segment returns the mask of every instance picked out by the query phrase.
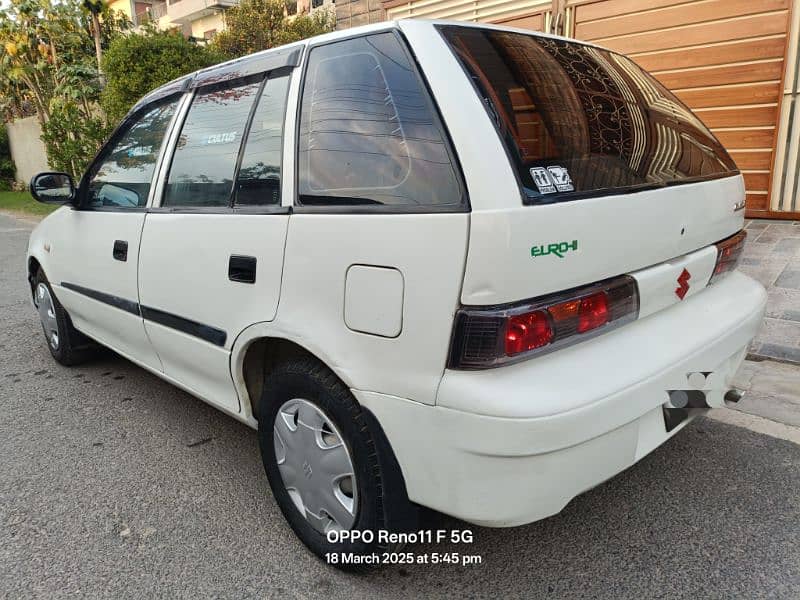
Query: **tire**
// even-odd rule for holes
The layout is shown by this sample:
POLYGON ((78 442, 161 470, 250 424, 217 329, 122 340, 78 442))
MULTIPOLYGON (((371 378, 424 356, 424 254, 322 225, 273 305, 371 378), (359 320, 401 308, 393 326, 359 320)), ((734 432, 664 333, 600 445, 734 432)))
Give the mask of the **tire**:
POLYGON ((65 366, 72 366, 80 364, 92 357, 97 344, 75 329, 68 314, 56 297, 41 267, 32 280, 32 290, 34 303, 40 314, 40 318, 47 346, 54 359, 59 363, 65 366), (47 290, 41 290, 39 286, 43 286, 47 290), (43 317, 43 312, 49 314, 43 317))
MULTIPOLYGON (((343 564, 341 556, 358 556, 377 555, 392 548, 385 540, 379 540, 379 531, 411 530, 416 524, 416 509, 408 500, 401 473, 383 433, 374 417, 359 405, 345 385, 326 367, 312 357, 301 357, 287 360, 271 370, 265 380, 259 422, 259 443, 266 473, 276 501, 293 531, 314 554, 326 561, 331 554, 339 555, 329 563, 340 569, 352 570, 365 565, 343 564), (313 445, 286 441, 296 446, 293 451, 276 437, 276 420, 278 425, 278 437, 291 437, 308 442, 309 433, 303 433, 303 420, 316 411, 330 423, 323 426, 319 441, 331 430, 334 443, 338 435, 349 455, 355 480, 350 480, 353 505, 352 524, 345 510, 342 526, 331 517, 326 524, 327 512, 314 513, 314 502, 309 502, 304 515, 297 503, 307 497, 315 499, 311 493, 302 494, 299 487, 288 490, 282 473, 296 473, 299 486, 316 486, 322 489, 329 488, 330 477, 322 467, 325 456, 318 462, 310 458, 302 464, 304 473, 297 473, 289 466, 291 453, 302 454, 304 448, 309 448, 312 456, 335 450, 341 456, 342 448, 337 446, 321 451, 313 445), (337 528, 372 532, 372 540, 330 541, 324 531, 337 528), (294 423, 296 433, 290 432, 292 411, 299 406, 294 423), (279 467, 279 453, 285 459, 279 467), (326 515, 321 521, 316 517, 326 515)), ((330 513, 340 514, 341 507, 334 507, 329 501, 330 513)))

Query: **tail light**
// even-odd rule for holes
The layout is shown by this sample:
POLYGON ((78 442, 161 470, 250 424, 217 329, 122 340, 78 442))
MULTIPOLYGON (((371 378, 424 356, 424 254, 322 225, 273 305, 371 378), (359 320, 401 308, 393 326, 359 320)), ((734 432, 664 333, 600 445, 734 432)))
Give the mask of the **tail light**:
POLYGON ((449 362, 449 368, 468 369, 489 368, 520 361, 533 356, 550 352, 606 332, 637 318, 639 307, 638 289, 635 280, 628 275, 524 302, 494 307, 464 307, 457 312, 449 362))
POLYGON ((736 268, 744 248, 747 232, 743 230, 738 233, 716 244, 718 254, 715 268, 709 283, 712 283, 736 268))

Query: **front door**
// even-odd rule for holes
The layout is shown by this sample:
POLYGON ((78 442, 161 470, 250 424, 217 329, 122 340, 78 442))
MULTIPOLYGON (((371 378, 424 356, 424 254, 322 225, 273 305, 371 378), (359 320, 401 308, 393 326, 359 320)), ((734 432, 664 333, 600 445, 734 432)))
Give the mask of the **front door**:
POLYGON ((161 370, 161 365, 147 337, 139 311, 137 283, 137 264, 141 235, 154 174, 163 139, 175 112, 177 100, 169 99, 146 107, 125 121, 89 170, 80 187, 80 208, 65 212, 50 249, 53 263, 51 277, 56 294, 79 330, 123 355, 155 370, 161 370))
POLYGON ((238 334, 250 324, 274 319, 279 299, 284 248, 289 216, 281 206, 281 153, 289 73, 279 72, 197 89, 180 132, 166 179, 160 207, 152 209, 145 220, 139 268, 139 289, 146 330, 163 363, 165 374, 185 389, 230 412, 239 412, 239 402, 230 374, 230 350, 238 334))

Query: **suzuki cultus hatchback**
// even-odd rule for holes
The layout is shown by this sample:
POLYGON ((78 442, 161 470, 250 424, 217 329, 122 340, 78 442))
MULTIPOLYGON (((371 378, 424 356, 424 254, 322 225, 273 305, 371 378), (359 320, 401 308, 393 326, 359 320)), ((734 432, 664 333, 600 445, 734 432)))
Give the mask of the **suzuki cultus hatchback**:
POLYGON ((527 523, 558 513, 573 498, 637 462, 705 410, 739 398, 730 382, 762 320, 766 291, 734 268, 743 244, 744 183, 732 160, 706 126, 663 86, 624 56, 589 44, 507 28, 443 22, 401 21, 338 32, 225 63, 175 80, 140 100, 75 187, 67 174, 47 173, 33 178, 31 191, 40 200, 68 204, 41 222, 31 237, 26 268, 51 354, 64 365, 76 364, 99 343, 258 430, 265 470, 279 507, 301 540, 317 555, 341 551, 366 556, 386 546, 384 537, 343 543, 329 532, 411 530, 420 504, 478 525, 502 527, 527 523))

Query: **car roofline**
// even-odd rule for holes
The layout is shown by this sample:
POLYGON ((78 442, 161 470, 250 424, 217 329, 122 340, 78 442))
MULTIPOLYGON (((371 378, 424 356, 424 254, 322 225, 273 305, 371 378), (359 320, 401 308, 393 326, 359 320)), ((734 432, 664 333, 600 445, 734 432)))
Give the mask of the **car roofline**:
POLYGON ((193 81, 198 78, 210 79, 214 72, 231 70, 238 65, 245 66, 249 64, 268 60, 273 55, 290 52, 295 49, 304 50, 308 45, 331 42, 356 36, 395 29, 402 30, 406 27, 428 26, 432 28, 438 26, 453 26, 516 33, 544 38, 561 40, 605 50, 603 47, 589 42, 537 31, 501 25, 442 19, 395 19, 331 32, 232 59, 198 70, 175 79, 149 92, 138 101, 130 111, 132 113, 153 102, 176 93, 183 92, 190 88, 193 81))

